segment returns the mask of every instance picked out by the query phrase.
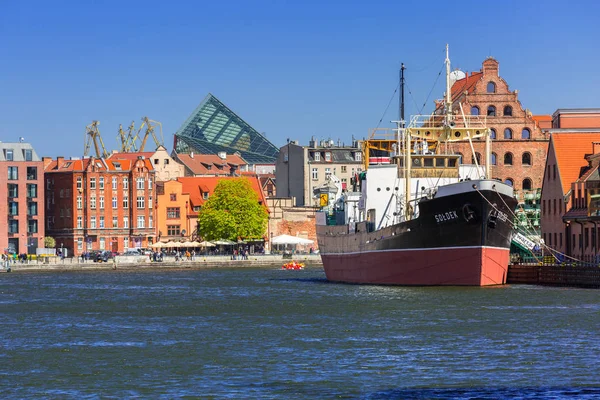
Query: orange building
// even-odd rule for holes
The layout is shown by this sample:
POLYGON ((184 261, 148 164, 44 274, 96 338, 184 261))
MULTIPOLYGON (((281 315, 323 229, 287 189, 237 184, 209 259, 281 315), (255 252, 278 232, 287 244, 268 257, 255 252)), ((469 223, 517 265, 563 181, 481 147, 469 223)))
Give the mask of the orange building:
POLYGON ((170 181, 157 183, 157 195, 156 210, 157 220, 158 240, 162 241, 175 240, 190 236, 196 228, 196 224, 188 217, 188 212, 190 208, 190 198, 189 194, 183 192, 183 184, 178 180, 172 180, 170 181))
POLYGON ((120 252, 132 247, 146 247, 155 242, 155 210, 153 201, 155 197, 155 174, 151 161, 141 156, 134 160, 124 160, 93 158, 65 160, 63 156, 56 159, 44 158, 46 190, 46 234, 55 238, 58 247, 68 248, 68 254, 79 255, 84 252, 92 250, 109 250, 120 252))

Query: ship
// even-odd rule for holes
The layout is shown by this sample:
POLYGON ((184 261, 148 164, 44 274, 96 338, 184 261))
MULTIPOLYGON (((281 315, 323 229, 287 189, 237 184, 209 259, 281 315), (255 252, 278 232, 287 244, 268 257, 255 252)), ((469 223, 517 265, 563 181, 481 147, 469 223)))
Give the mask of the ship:
MULTIPOLYGON (((325 274, 329 281, 360 284, 437 286, 482 286, 506 284, 515 211, 517 204, 512 185, 491 178, 491 137, 483 116, 468 115, 452 109, 450 60, 446 46, 446 93, 432 114, 414 116, 405 124, 403 101, 399 120, 391 131, 374 130, 363 144, 365 169, 350 180, 350 187, 343 191, 340 179, 331 174, 323 185, 314 188, 314 196, 319 199, 321 208, 316 214, 316 233, 325 274), (486 161, 482 166, 476 158, 473 164, 462 164, 461 155, 452 151, 452 142, 485 139, 486 161)), ((401 73, 401 94, 404 87, 404 64, 401 73)))

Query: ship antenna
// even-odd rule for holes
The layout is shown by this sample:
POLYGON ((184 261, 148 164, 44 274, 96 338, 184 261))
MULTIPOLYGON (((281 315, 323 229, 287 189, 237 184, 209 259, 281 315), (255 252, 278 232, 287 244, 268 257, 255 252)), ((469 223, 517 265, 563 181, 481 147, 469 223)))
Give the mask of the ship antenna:
POLYGON ((404 88, 405 84, 404 73, 405 68, 404 63, 401 63, 400 76, 400 120, 403 128, 404 126, 405 128, 405 111, 404 88))
POLYGON ((450 125, 452 118, 452 100, 450 82, 450 68, 451 68, 449 56, 449 47, 446 43, 446 57, 445 61, 446 67, 446 96, 445 100, 446 116, 446 124, 450 125))

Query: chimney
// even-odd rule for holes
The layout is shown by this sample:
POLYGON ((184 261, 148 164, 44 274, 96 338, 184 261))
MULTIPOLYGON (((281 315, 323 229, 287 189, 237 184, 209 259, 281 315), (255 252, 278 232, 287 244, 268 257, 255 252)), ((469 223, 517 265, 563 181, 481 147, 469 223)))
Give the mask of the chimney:
POLYGON ((64 163, 64 158, 63 156, 59 156, 58 158, 57 156, 57 168, 63 167, 62 166, 64 163))
POLYGON ((592 142, 592 154, 598 154, 596 153, 600 152, 600 142, 592 142))
POLYGON ((218 157, 224 160, 225 160, 227 155, 226 152, 218 152, 218 157))
POLYGON ((194 159, 192 158, 194 158, 194 153, 192 152, 190 152, 190 158, 194 159))

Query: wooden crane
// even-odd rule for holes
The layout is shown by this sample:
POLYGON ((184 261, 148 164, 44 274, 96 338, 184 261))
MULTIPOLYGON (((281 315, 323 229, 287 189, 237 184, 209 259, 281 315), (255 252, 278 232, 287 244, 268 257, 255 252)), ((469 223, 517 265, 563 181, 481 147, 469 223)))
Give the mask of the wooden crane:
POLYGON ((84 157, 88 157, 92 141, 94 144, 97 158, 107 158, 109 155, 105 147, 102 139, 100 133, 98 126, 100 121, 94 121, 86 127, 85 142, 84 153, 84 157))

